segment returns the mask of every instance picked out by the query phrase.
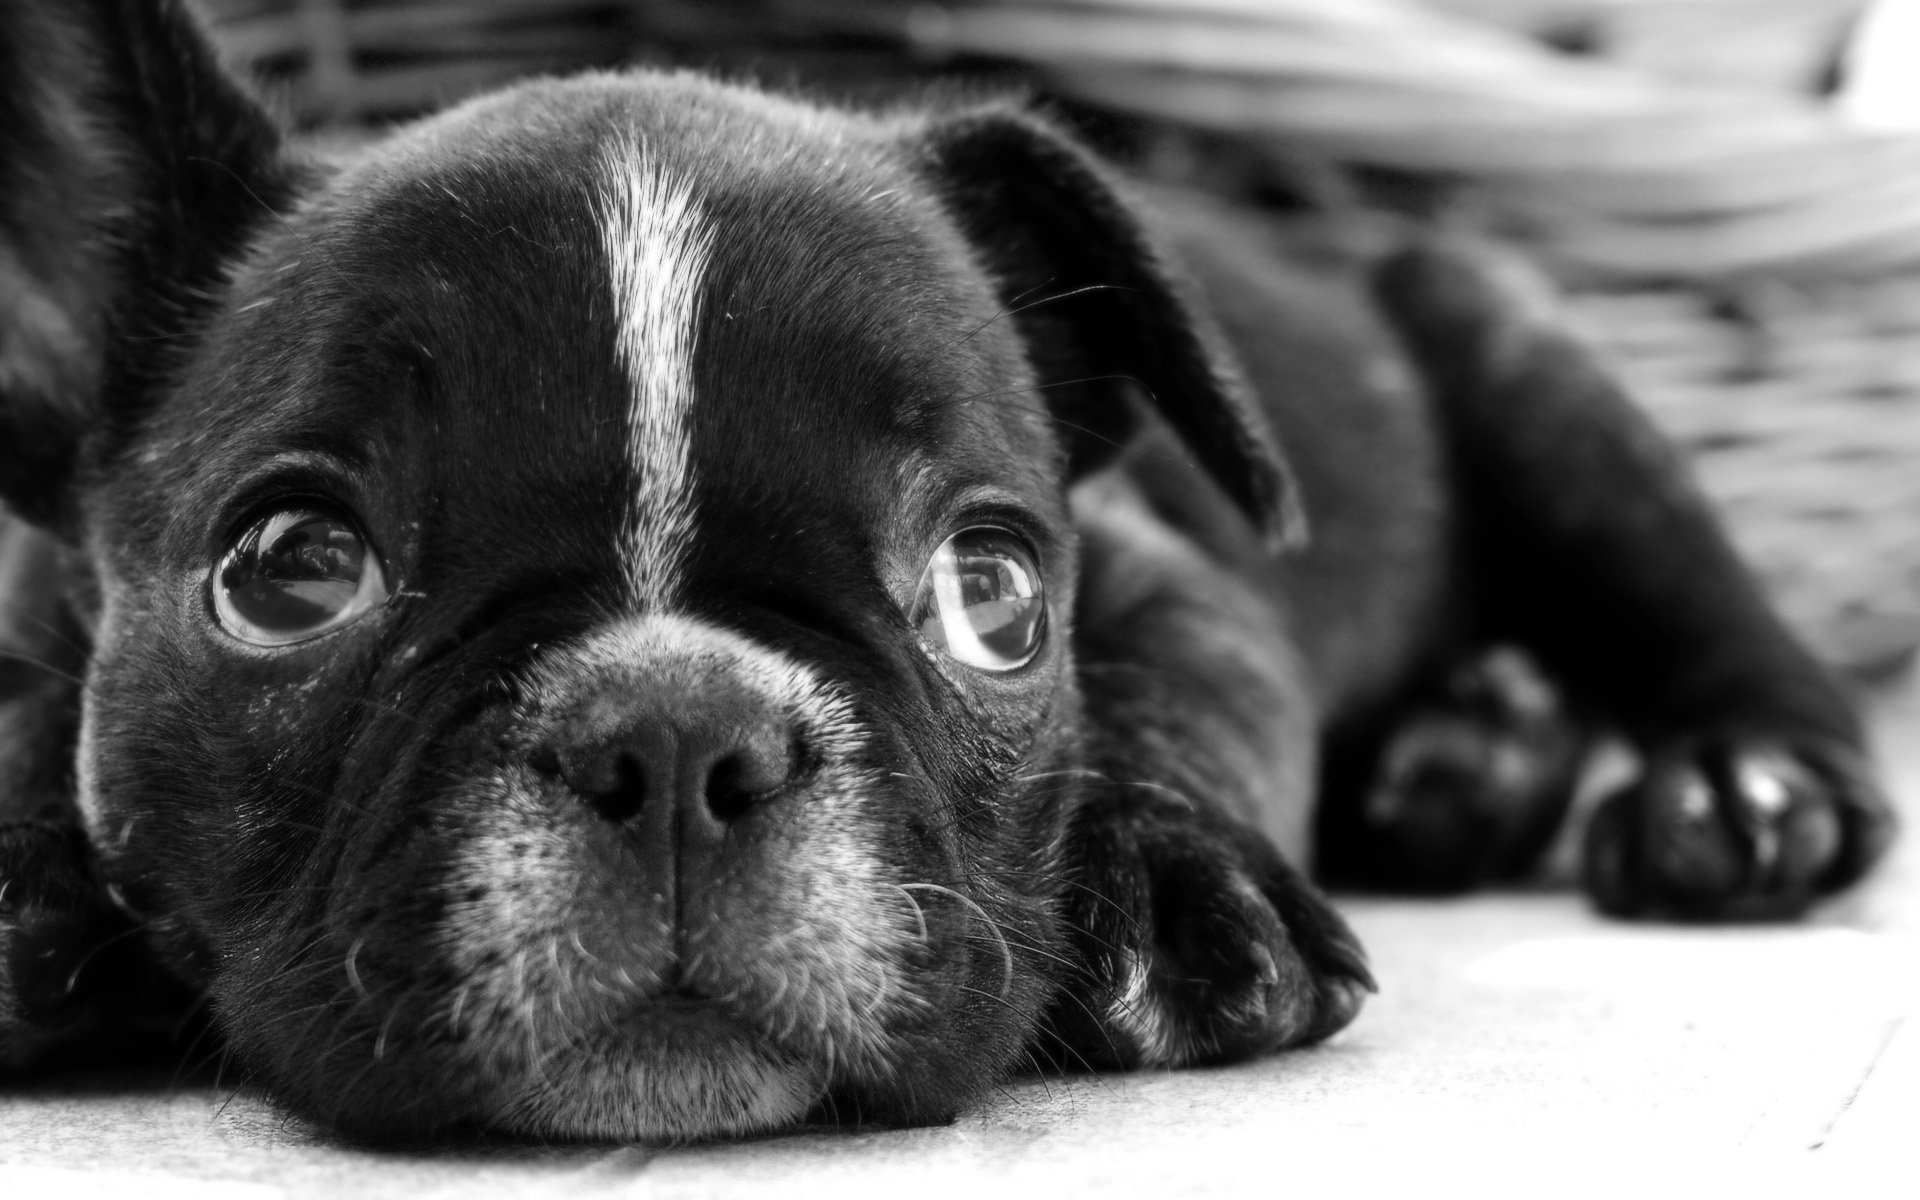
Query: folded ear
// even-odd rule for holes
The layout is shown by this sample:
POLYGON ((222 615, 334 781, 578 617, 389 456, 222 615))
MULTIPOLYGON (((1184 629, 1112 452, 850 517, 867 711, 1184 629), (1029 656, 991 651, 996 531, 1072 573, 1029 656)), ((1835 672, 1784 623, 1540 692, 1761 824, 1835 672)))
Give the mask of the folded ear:
POLYGON ((96 439, 136 415, 170 346, 190 327, 224 261, 250 226, 291 194, 278 131, 244 89, 219 67, 207 39, 179 0, 5 0, 0 5, 0 500, 31 520, 59 528, 71 521, 72 486, 96 439))
POLYGON ((1288 471, 1243 376, 1208 317, 1186 297, 1189 289, 1106 170, 1072 140, 1026 110, 1005 104, 935 118, 924 130, 925 168, 997 282, 1009 315, 1023 331, 1048 405, 1066 432, 1071 463, 1077 473, 1097 465, 1125 439, 1138 412, 1126 393, 1138 389, 1277 550, 1304 537, 1304 525, 1288 471))

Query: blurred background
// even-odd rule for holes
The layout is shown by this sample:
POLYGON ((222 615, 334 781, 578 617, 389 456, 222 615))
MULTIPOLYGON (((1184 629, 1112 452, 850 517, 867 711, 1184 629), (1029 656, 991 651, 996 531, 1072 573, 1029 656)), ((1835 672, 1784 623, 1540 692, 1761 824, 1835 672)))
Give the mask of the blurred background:
POLYGON ((764 0, 202 0, 231 57, 268 80, 268 89, 313 137, 353 139, 522 75, 631 64, 693 66, 860 101, 937 80, 1029 90, 1138 173, 1207 188, 1285 220, 1316 215, 1356 250, 1389 244, 1424 224, 1471 229, 1526 248, 1564 284, 1570 318, 1683 446, 1787 613, 1828 659, 1867 679, 1902 674, 1920 644, 1920 0, 764 0))

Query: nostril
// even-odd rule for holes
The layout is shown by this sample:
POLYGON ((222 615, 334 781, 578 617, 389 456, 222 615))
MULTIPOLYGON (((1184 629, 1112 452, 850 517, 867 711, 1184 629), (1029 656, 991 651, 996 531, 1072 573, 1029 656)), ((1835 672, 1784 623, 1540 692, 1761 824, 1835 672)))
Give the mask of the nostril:
POLYGON ((649 783, 644 765, 631 754, 615 755, 610 770, 600 774, 588 787, 576 787, 593 811, 606 820, 616 823, 626 822, 638 814, 648 802, 649 783))
POLYGON ((751 768, 740 754, 732 754, 717 762, 710 771, 705 793, 708 810, 717 821, 729 824, 743 816, 751 808, 757 792, 746 782, 751 774, 751 768))
POLYGON ((708 812, 721 823, 731 823, 741 818, 763 798, 787 784, 795 773, 799 759, 797 740, 786 729, 777 727, 758 730, 740 745, 714 762, 707 775, 705 796, 708 812))

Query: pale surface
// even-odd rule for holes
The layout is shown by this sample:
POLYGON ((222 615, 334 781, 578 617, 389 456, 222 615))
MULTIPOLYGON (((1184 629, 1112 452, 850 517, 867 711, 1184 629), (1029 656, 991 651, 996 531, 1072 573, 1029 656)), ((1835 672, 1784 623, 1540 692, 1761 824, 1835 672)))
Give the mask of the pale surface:
MULTIPOLYGON (((949 1128, 852 1134, 814 1132, 744 1144, 665 1150, 506 1151, 420 1159, 342 1150, 318 1141, 253 1096, 194 1090, 0 1090, 0 1197, 374 1195, 909 1197, 1271 1195, 1335 1186, 1347 1191, 1538 1191, 1613 1195, 1643 1179, 1663 1193, 1725 1194, 1736 1180, 1765 1194, 1845 1183, 1847 1195, 1920 1195, 1920 867, 1920 837, 1902 843, 1889 870, 1803 927, 1713 929, 1621 926, 1597 919, 1573 896, 1504 894, 1452 902, 1346 901, 1383 985, 1356 1025, 1326 1046, 1234 1069, 1019 1083, 949 1128)), ((1878 709, 1883 761, 1912 826, 1920 823, 1920 699, 1912 685, 1878 709)))

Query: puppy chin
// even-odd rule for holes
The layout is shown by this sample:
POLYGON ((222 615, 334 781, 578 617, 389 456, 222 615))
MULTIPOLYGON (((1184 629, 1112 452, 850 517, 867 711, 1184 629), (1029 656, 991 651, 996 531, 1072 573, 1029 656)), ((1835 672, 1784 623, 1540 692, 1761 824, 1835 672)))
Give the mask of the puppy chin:
POLYGON ((582 1040, 531 1068, 511 1095, 501 1097, 483 1123, 498 1132, 546 1139, 608 1141, 678 1141, 756 1133, 798 1122, 826 1094, 827 1076, 712 1006, 666 1000, 639 1011, 597 1037, 582 1040))

